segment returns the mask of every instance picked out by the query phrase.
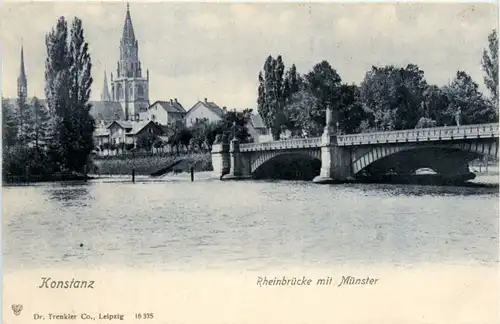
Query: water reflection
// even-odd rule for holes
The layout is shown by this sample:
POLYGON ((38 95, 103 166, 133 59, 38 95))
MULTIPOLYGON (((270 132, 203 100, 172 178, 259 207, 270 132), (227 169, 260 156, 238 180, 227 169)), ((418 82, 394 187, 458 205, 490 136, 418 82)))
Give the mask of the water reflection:
POLYGON ((387 195, 394 196, 449 196, 447 195, 456 196, 494 195, 499 196, 499 184, 468 183, 460 186, 457 186, 409 185, 376 184, 368 184, 360 185, 358 184, 346 185, 346 187, 354 188, 369 194, 373 194, 376 192, 382 192, 387 195))
POLYGON ((69 183, 63 183, 51 184, 46 187, 46 194, 48 195, 49 199, 61 202, 63 206, 73 206, 82 204, 87 205, 93 198, 89 191, 89 183, 75 182, 69 183))

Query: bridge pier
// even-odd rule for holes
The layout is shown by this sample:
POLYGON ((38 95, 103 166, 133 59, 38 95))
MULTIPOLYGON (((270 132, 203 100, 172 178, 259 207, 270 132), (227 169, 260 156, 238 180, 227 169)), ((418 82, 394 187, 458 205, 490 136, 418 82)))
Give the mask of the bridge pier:
POLYGON ((245 171, 243 157, 240 151, 240 143, 237 138, 233 138, 230 144, 229 155, 229 169, 228 173, 222 176, 220 180, 233 180, 246 178, 248 177, 245 171))
POLYGON ((312 180, 313 182, 322 184, 346 182, 354 180, 352 176, 351 163, 351 156, 348 148, 344 147, 338 146, 336 134, 334 135, 331 129, 327 125, 323 133, 321 141, 321 167, 320 174, 312 180))
POLYGON ((215 142, 212 146, 212 156, 213 176, 222 179, 222 177, 230 172, 230 149, 229 144, 226 137, 222 139, 219 135, 215 141, 215 142))

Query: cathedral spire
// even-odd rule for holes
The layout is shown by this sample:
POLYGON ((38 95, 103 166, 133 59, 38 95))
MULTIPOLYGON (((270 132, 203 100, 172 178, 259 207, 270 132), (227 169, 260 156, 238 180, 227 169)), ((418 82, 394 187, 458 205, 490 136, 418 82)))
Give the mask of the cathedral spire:
POLYGON ((121 41, 120 42, 120 59, 117 65, 117 78, 124 77, 128 78, 133 77, 141 77, 141 70, 140 63, 138 55, 139 50, 138 47, 138 41, 136 40, 129 7, 127 2, 127 8, 121 41))
POLYGON ((127 1, 127 8, 122 37, 122 41, 127 41, 131 44, 135 44, 135 36, 132 22, 131 18, 130 13, 129 3, 127 1))
POLYGON ((106 71, 104 71, 104 77, 103 90, 101 94, 101 101, 111 101, 111 97, 108 89, 108 85, 106 71))
POLYGON ((27 80, 24 63, 24 57, 23 42, 21 46, 20 63, 20 71, 19 76, 17 80, 18 90, 18 96, 19 98, 23 97, 26 98, 27 96, 27 80))

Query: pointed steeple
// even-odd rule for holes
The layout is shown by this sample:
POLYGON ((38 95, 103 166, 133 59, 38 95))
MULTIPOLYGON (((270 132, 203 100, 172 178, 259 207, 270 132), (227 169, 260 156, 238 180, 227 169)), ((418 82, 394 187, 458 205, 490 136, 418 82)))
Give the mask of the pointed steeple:
POLYGON ((131 44, 135 44, 135 36, 132 22, 131 18, 130 13, 129 3, 127 1, 127 8, 122 37, 122 41, 127 41, 131 44))
POLYGON ((104 79, 103 90, 101 94, 101 101, 111 101, 111 97, 109 92, 107 78, 106 71, 104 71, 104 79))
POLYGON ((117 65, 117 78, 126 77, 141 77, 142 72, 138 55, 139 50, 138 47, 138 42, 135 37, 130 11, 129 5, 127 2, 127 8, 122 37, 120 43, 120 59, 117 65))
POLYGON ((22 97, 27 98, 27 80, 24 63, 24 56, 23 43, 21 46, 20 71, 19 76, 17 80, 18 90, 18 98, 22 97))

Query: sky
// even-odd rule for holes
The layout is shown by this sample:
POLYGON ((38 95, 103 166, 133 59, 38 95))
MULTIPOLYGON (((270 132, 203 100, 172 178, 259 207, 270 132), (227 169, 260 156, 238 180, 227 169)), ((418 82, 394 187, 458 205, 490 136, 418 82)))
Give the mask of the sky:
MULTIPOLYGON (((487 45, 487 37, 498 24, 498 9, 494 3, 454 4, 407 3, 403 4, 279 3, 185 3, 165 2, 147 3, 130 1, 130 10, 144 76, 147 68, 150 74, 150 102, 177 98, 187 110, 198 101, 205 98, 232 109, 256 108, 258 75, 268 55, 282 55, 286 67, 296 64, 299 73, 307 73, 317 63, 325 59, 337 70, 344 82, 359 84, 372 66, 417 64, 424 72, 428 82, 439 85, 447 84, 459 70, 465 71, 485 90, 481 65, 482 52, 487 45)), ((25 66, 28 79, 28 96, 44 97, 45 36, 55 25, 59 16, 64 16, 70 21, 75 15, 82 19, 93 65, 92 100, 99 100, 103 88, 104 70, 115 73, 126 10, 126 2, 27 2, 23 3, 3 2, 0 12, 0 23, 3 97, 15 98, 20 65, 20 46, 24 44, 25 66)))

